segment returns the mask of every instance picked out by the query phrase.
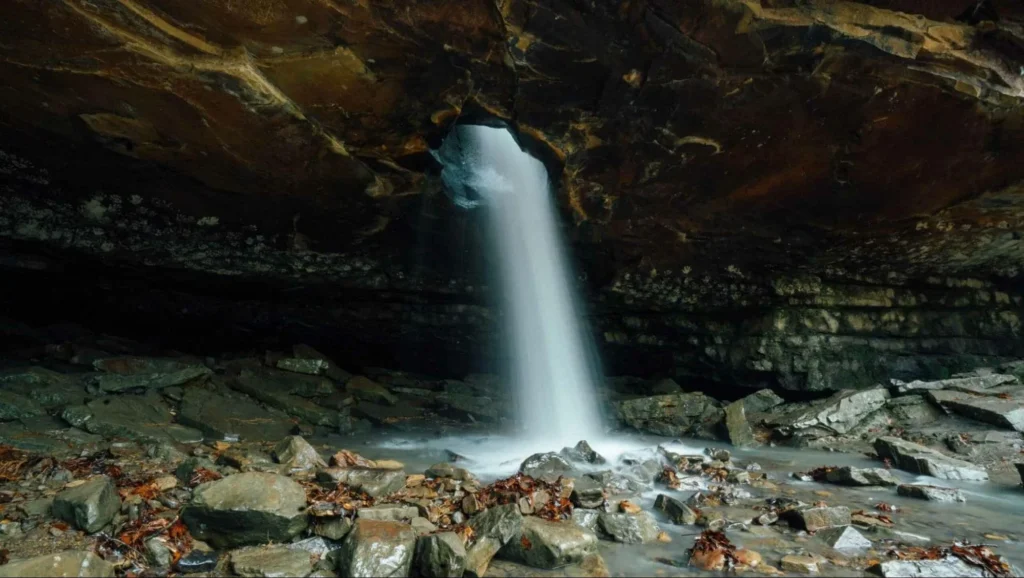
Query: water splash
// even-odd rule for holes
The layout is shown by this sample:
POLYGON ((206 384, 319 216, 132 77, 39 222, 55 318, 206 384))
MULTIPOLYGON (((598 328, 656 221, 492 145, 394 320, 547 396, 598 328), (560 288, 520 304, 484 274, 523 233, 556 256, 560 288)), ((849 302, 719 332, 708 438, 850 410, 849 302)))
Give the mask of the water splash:
POLYGON ((495 251, 499 258, 499 276, 506 304, 506 318, 509 325, 512 382, 519 396, 519 417, 528 439, 556 449, 586 439, 594 440, 602 434, 600 411, 594 384, 596 374, 588 359, 571 286, 546 168, 538 159, 523 151, 507 129, 462 124, 454 129, 435 156, 444 164, 442 176, 455 203, 465 208, 482 207, 487 217, 495 251))

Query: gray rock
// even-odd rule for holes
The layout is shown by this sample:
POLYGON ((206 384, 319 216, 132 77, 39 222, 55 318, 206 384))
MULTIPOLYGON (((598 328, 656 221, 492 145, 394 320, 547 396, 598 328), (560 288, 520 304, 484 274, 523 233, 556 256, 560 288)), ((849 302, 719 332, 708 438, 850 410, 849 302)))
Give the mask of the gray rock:
POLYGON ((724 412, 719 402, 701 393, 683 393, 648 397, 623 401, 617 404, 618 418, 627 425, 639 431, 672 437, 687 436, 715 439, 719 438, 719 431, 724 418, 724 412))
POLYGON ((417 536, 410 526, 401 523, 361 519, 356 521, 353 529, 346 538, 338 555, 337 570, 340 575, 356 578, 365 577, 402 577, 409 576, 416 546, 417 536))
POLYGON ((352 378, 352 374, 339 367, 332 359, 308 345, 302 344, 298 344, 293 347, 293 355, 297 358, 319 360, 326 364, 323 372, 327 377, 342 385, 352 378))
POLYGON ((473 476, 468 470, 458 467, 446 462, 435 464, 425 470, 424 475, 429 478, 449 478, 461 481, 472 480, 473 476))
POLYGON ((606 463, 606 459, 596 452, 584 439, 571 448, 567 447, 563 449, 558 453, 568 461, 592 464, 602 464, 606 463))
POLYGON ((756 445, 753 429, 747 419, 745 407, 742 399, 731 403, 725 407, 725 420, 726 428, 730 443, 737 447, 747 447, 756 445))
POLYGON ((212 371, 205 365, 172 359, 167 359, 132 357, 98 359, 92 363, 95 368, 106 373, 93 377, 90 381, 91 386, 102 392, 115 393, 131 390, 160 389, 199 381, 212 375, 212 371))
POLYGON ((897 486, 900 482, 890 471, 883 468, 856 468, 848 466, 843 466, 830 471, 826 476, 826 480, 831 483, 850 486, 897 486))
POLYGON ((417 507, 413 506, 406 506, 398 504, 385 504, 383 505, 361 508, 357 512, 358 519, 367 519, 381 521, 407 521, 419 516, 419 511, 417 507))
POLYGON ((42 498, 20 503, 17 509, 24 514, 29 517, 50 516, 52 512, 52 507, 54 502, 54 498, 42 498))
POLYGON ((321 458, 316 449, 300 436, 288 436, 276 445, 274 449, 274 456, 278 463, 282 464, 288 471, 293 472, 307 471, 319 467, 326 467, 326 463, 321 458))
POLYGON ((62 418, 72 425, 106 438, 124 438, 137 441, 180 443, 199 443, 204 437, 199 430, 172 423, 173 415, 159 394, 152 392, 142 395, 122 395, 101 397, 85 405, 66 408, 62 414, 62 418))
POLYGON ((816 574, 819 570, 819 562, 817 558, 809 555, 785 555, 780 562, 780 566, 782 570, 790 573, 805 574, 816 574))
POLYGON ((665 513, 673 524, 680 525, 688 525, 695 524, 697 520, 697 513, 688 506, 679 500, 670 496, 663 494, 659 494, 655 501, 654 507, 659 510, 665 513))
POLYGON ((515 504, 506 504, 490 508, 481 514, 474 517, 470 520, 469 525, 473 530, 475 536, 495 538, 502 547, 522 530, 523 517, 515 504))
POLYGON ((635 514, 623 513, 601 513, 598 522, 599 530, 614 541, 629 544, 647 543, 655 541, 660 531, 658 524, 648 512, 640 512, 635 514))
POLYGON ((154 567, 159 568, 170 569, 173 562, 173 553, 167 544, 166 540, 161 537, 153 537, 145 541, 145 546, 147 558, 154 567))
POLYGON ((891 398, 886 404, 886 408, 891 416, 899 423, 909 425, 922 425, 934 422, 944 415, 941 411, 922 397, 917 395, 909 395, 901 397, 891 398))
POLYGON ((333 568, 336 561, 336 554, 341 550, 341 544, 337 542, 319 536, 315 536, 298 541, 287 545, 287 548, 304 552, 318 561, 323 560, 329 560, 333 568))
POLYGON ((458 535, 452 532, 444 532, 421 537, 417 540, 414 566, 420 575, 429 578, 461 578, 464 572, 467 553, 462 540, 458 535))
POLYGON ((87 533, 95 533, 109 523, 120 509, 121 503, 117 490, 112 480, 104 474, 93 478, 80 485, 60 492, 55 498, 52 508, 54 516, 71 524, 77 528, 87 533))
POLYGON ((574 505, 580 508, 599 508, 603 506, 605 498, 604 487, 602 483, 590 476, 585 475, 576 479, 574 485, 570 498, 574 505))
POLYGON ((415 516, 410 522, 411 527, 419 534, 422 535, 431 534, 437 531, 437 526, 432 523, 426 518, 419 516, 415 516))
POLYGON ((921 499, 943 503, 966 502, 966 498, 963 492, 956 488, 946 488, 937 486, 920 484, 902 484, 897 487, 897 493, 902 496, 921 499))
POLYGON ((872 543, 859 532, 850 526, 843 526, 823 529, 815 533, 815 537, 834 549, 839 550, 858 550, 867 549, 872 547, 872 543))
POLYGON ((405 487, 406 472, 399 470, 340 468, 328 468, 317 471, 316 479, 322 483, 334 487, 341 482, 353 489, 363 492, 375 498, 383 497, 394 493, 405 487))
POLYGON ((334 428, 347 427, 350 416, 346 413, 320 406, 298 393, 309 393, 307 389, 321 390, 327 395, 334 392, 334 386, 325 378, 319 378, 280 372, 243 370, 237 377, 229 381, 229 385, 234 389, 286 414, 303 420, 311 424, 334 428))
POLYGON ((835 507, 823 507, 794 510, 788 513, 790 525, 809 532, 814 532, 824 529, 843 526, 849 526, 851 522, 851 516, 849 508, 842 506, 835 507))
POLYGON ((596 532, 598 527, 598 520, 601 512, 591 509, 577 508, 573 510, 571 518, 574 523, 583 528, 592 532, 596 532))
POLYGON ((965 461, 950 457, 930 448, 898 438, 886 436, 877 438, 874 443, 874 447, 879 456, 885 459, 889 459, 895 466, 912 473, 927 475, 942 479, 977 481, 986 481, 989 476, 983 468, 965 461))
POLYGON ((807 409, 801 409, 773 419, 784 433, 791 433, 810 428, 817 428, 832 434, 845 434, 857 426, 868 415, 885 406, 889 396, 888 390, 880 387, 861 391, 841 391, 827 399, 811 404, 807 409))
POLYGON ((196 456, 192 456, 183 460, 175 469, 175 477, 184 485, 189 485, 192 478, 198 469, 202 468, 212 471, 217 471, 217 468, 213 462, 206 457, 196 456))
POLYGON ((229 476, 221 480, 201 484, 194 490, 192 503, 182 510, 182 517, 194 537, 208 542, 218 548, 229 548, 272 541, 281 542, 289 540, 306 528, 308 521, 305 511, 306 503, 306 493, 301 485, 287 477, 275 474, 251 472, 229 476))
POLYGON ((309 375, 319 375, 325 373, 328 365, 323 359, 283 358, 277 361, 275 365, 278 369, 286 371, 309 375))
POLYGON ((207 436, 218 440, 236 437, 248 441, 277 441, 289 435, 294 425, 287 415, 266 410, 247 397, 235 394, 217 393, 198 387, 191 387, 186 389, 178 415, 178 421, 183 424, 200 430, 207 436))
POLYGON ((890 561, 880 564, 879 571, 884 578, 979 578, 988 576, 983 569, 967 564, 955 556, 948 556, 940 560, 924 560, 914 561, 910 560, 890 561))
POLYGON ((534 517, 528 517, 523 520, 521 532, 506 544, 498 553, 499 557, 536 568, 553 569, 581 562, 585 556, 595 553, 597 548, 597 538, 595 534, 571 523, 549 521, 534 517))
POLYGON ((43 415, 46 412, 43 406, 30 398, 10 391, 5 390, 0 397, 0 421, 11 421, 43 415))
POLYGON ((931 391, 951 389, 968 390, 983 390, 1002 385, 1018 383, 1018 379, 1012 375, 990 374, 933 381, 913 381, 909 383, 893 382, 900 393, 916 391, 931 391))
POLYGON ((284 545, 267 545, 269 546, 248 547, 230 552, 230 565, 234 574, 241 577, 264 578, 289 577, 305 577, 313 570, 314 562, 309 553, 299 549, 294 549, 284 545))
POLYGON ((373 403, 381 403, 390 405, 394 405, 398 402, 398 398, 385 387, 364 376, 355 376, 348 381, 345 386, 347 392, 359 399, 373 403))
POLYGON ((503 545, 495 538, 485 537, 479 539, 468 548, 466 557, 464 575, 468 578, 482 578, 487 575, 488 569, 493 559, 503 545))
POLYGON ((931 400, 945 408, 969 418, 1024 433, 1024 393, 1007 399, 996 397, 989 397, 973 395, 968 393, 945 391, 931 391, 927 394, 931 400))
POLYGON ((741 399, 743 403, 746 414, 750 415, 763 413, 784 403, 783 399, 770 389, 762 389, 741 399))
POLYGON ((351 530, 353 523, 352 519, 345 517, 329 517, 325 518, 318 518, 314 519, 313 534, 332 540, 339 541, 343 539, 351 530))
POLYGON ((519 471, 523 474, 538 479, 550 482, 555 482, 559 477, 571 475, 573 469, 572 465, 557 453, 551 452, 534 454, 525 459, 520 466, 519 471))
POLYGON ((115 574, 115 566, 89 551, 81 551, 68 550, 60 552, 47 554, 24 560, 13 560, 4 565, 0 566, 0 578, 45 577, 53 577, 62 576, 86 578, 113 578, 115 574))
POLYGON ((1015 466, 1022 481, 1023 484, 1024 482, 1024 463, 1016 463, 1015 466))

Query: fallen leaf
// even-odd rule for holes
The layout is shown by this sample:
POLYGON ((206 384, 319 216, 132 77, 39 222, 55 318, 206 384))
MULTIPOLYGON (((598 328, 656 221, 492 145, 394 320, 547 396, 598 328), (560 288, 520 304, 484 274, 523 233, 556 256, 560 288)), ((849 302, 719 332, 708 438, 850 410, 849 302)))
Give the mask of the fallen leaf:
POLYGON ((672 540, 668 533, 663 531, 658 534, 657 539, 660 542, 666 543, 670 543, 672 540))
POLYGON ((520 543, 522 547, 524 550, 528 550, 532 549, 532 543, 524 534, 521 538, 520 543))
POLYGON ((618 507, 621 512, 625 513, 634 514, 638 513, 642 511, 641 507, 627 500, 619 501, 618 507))

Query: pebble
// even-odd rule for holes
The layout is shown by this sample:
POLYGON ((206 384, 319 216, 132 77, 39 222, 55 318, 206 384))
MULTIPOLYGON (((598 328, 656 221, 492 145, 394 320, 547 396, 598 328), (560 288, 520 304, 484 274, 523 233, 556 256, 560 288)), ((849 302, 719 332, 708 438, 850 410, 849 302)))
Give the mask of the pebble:
POLYGON ((785 571, 807 574, 817 573, 819 570, 817 560, 811 556, 803 555, 787 555, 781 559, 781 568, 785 571))

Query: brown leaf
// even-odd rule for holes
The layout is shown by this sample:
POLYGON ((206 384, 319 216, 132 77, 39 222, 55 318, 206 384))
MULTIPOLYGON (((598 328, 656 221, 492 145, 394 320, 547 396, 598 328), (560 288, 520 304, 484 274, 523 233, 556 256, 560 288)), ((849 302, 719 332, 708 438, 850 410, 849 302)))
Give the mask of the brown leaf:
POLYGON ((520 543, 522 547, 524 550, 528 550, 532 549, 532 543, 524 534, 521 538, 520 543))
POLYGON ((331 465, 335 467, 346 468, 352 467, 369 468, 373 468, 375 464, 372 460, 367 459, 351 451, 342 449, 335 454, 331 459, 331 465))

